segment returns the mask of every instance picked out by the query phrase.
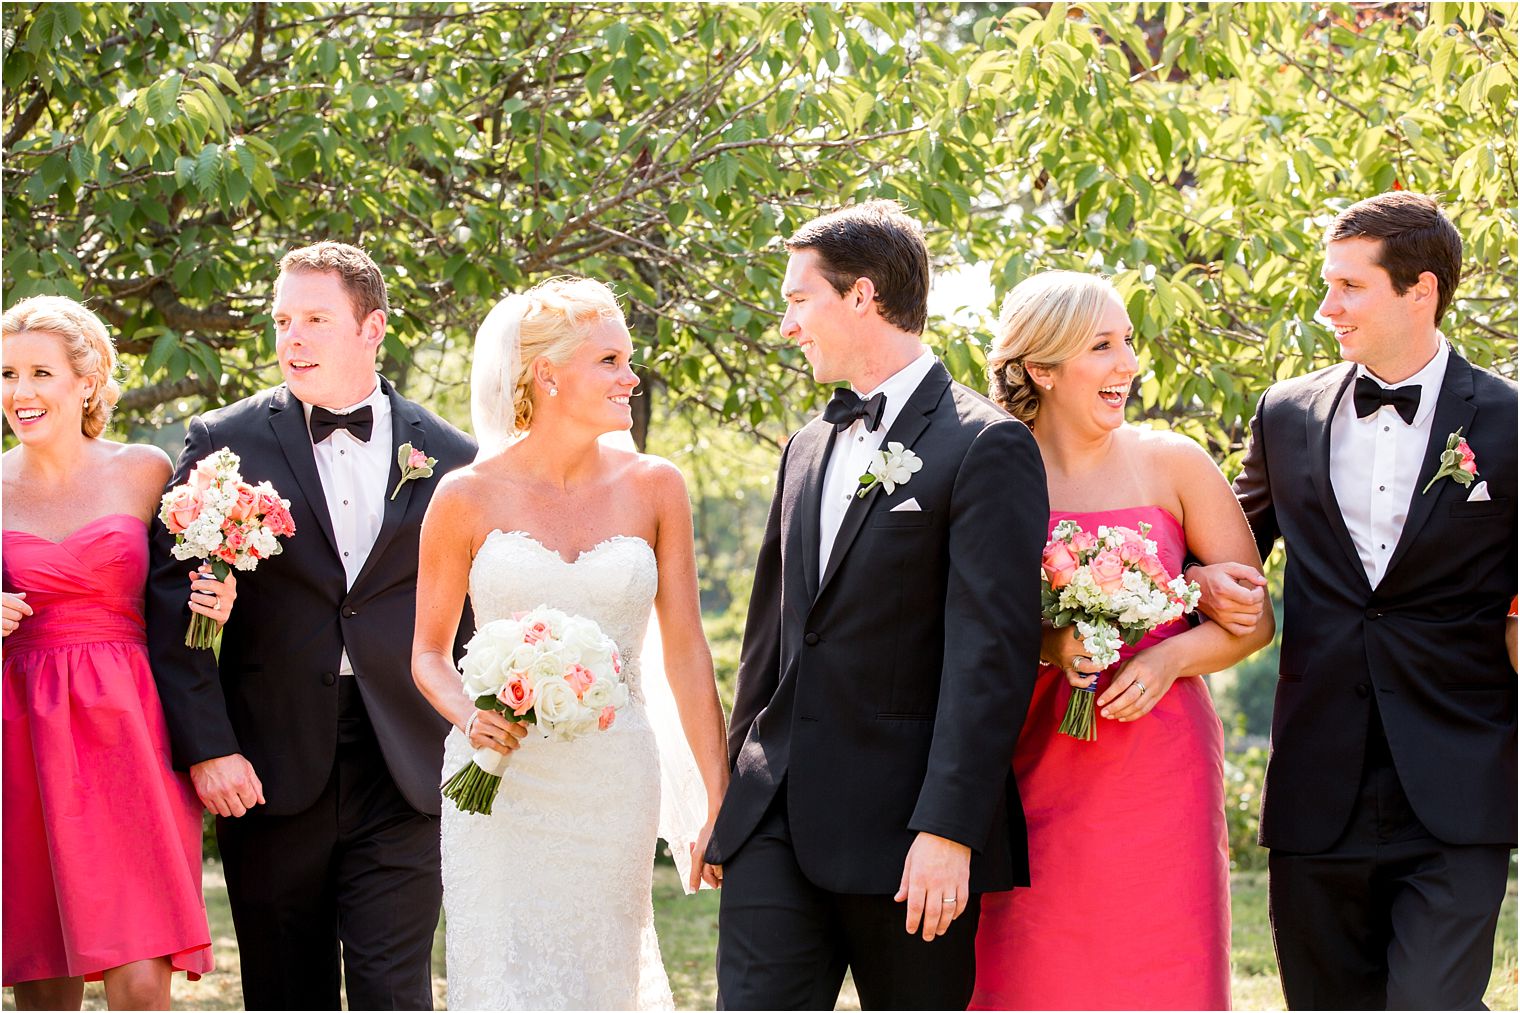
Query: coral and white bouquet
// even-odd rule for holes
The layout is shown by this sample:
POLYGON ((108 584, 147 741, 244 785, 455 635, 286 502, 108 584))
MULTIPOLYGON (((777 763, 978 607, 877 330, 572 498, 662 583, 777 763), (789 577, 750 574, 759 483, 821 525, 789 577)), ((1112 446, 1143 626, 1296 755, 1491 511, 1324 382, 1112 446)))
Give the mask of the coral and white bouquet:
MULTIPOLYGON (((1120 526, 1099 526, 1095 535, 1069 519, 1056 524, 1042 556, 1042 615, 1058 629, 1072 625, 1088 656, 1103 669, 1117 663, 1121 644, 1136 645, 1146 633, 1175 620, 1196 608, 1200 592, 1197 584, 1169 574, 1160 560, 1156 543, 1147 537, 1151 525, 1141 523, 1138 530, 1120 526)), ((1091 686, 1073 692, 1060 732, 1089 741, 1096 738, 1093 714, 1096 680, 1091 686)))
MULTIPOLYGON (((197 463, 186 482, 164 493, 158 517, 175 537, 173 557, 183 560, 202 560, 210 564, 218 581, 225 579, 230 570, 251 571, 262 561, 283 551, 277 539, 296 533, 288 502, 266 481, 253 486, 243 480, 238 470, 240 461, 234 452, 223 447, 197 463)), ((197 613, 192 615, 185 643, 191 648, 211 648, 218 631, 216 621, 197 613)))
MULTIPOLYGON (((468 644, 460 666, 465 691, 479 709, 500 712, 509 720, 535 723, 545 738, 567 741, 612 727, 618 710, 627 704, 630 694, 622 679, 623 663, 615 643, 590 619, 541 606, 530 611, 482 624, 468 644)), ((489 814, 508 758, 490 748, 476 749, 472 761, 447 781, 442 791, 461 811, 489 814)))

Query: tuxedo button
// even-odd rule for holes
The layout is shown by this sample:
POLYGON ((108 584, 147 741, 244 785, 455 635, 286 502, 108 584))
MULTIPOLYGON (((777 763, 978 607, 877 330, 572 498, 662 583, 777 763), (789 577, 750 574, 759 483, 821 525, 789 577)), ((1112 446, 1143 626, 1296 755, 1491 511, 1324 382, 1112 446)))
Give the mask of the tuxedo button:
POLYGON ((804 637, 804 641, 808 646, 816 645, 820 640, 819 635, 815 632, 807 632, 804 637))
POLYGON ((322 681, 325 686, 333 686, 336 682, 336 674, 329 672, 327 672, 322 674, 322 681))
POLYGON ((1364 614, 1366 619, 1376 621, 1382 617, 1382 612, 1376 609, 1368 608, 1364 614))
POLYGON ((357 610, 350 608, 342 610, 345 617, 352 618, 357 616, 357 610))
POLYGON ((1370 693, 1370 688, 1368 684, 1364 683, 1359 683, 1354 687, 1356 695, 1360 698, 1365 699, 1369 697, 1370 693))

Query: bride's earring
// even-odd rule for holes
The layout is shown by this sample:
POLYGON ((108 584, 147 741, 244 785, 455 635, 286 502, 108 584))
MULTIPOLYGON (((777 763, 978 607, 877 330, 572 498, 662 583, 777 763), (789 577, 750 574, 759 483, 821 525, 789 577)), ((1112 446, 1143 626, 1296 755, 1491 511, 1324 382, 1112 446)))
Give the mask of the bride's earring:
POLYGON ((557 387, 551 387, 549 391, 549 397, 557 397, 558 393, 557 387))

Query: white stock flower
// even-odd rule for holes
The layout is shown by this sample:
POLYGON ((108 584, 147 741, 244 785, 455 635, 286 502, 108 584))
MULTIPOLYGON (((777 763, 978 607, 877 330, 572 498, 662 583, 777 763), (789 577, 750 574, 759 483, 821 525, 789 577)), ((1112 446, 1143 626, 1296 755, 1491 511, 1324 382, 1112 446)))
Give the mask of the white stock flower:
POLYGON ((1117 631, 1104 622, 1090 623, 1079 619, 1076 624, 1079 635, 1083 642, 1084 648, 1095 664, 1105 668, 1117 661, 1122 640, 1117 631))

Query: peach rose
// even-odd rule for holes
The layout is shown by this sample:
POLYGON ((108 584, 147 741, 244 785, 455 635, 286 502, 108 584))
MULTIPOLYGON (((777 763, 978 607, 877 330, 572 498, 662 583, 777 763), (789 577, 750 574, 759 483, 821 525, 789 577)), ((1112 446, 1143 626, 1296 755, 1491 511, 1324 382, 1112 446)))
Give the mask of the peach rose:
POLYGON ((537 621, 530 626, 523 634, 525 643, 530 644, 538 644, 550 638, 550 631, 546 623, 541 621, 537 621))
POLYGON ((611 727, 615 720, 616 708, 610 705, 603 708, 598 717, 598 728, 603 731, 611 727))
POLYGON ((1055 541, 1047 545, 1042 556, 1042 568, 1052 588, 1058 590, 1069 583, 1079 564, 1071 549, 1065 542, 1055 541))
POLYGON ((247 533, 241 526, 235 523, 229 522, 223 525, 223 537, 227 546, 234 551, 242 550, 247 542, 247 533))
POLYGON ((1124 564, 1118 553, 1113 550, 1105 549, 1098 554, 1087 564, 1097 586, 1106 593, 1112 593, 1123 587, 1124 564))
POLYGON ((263 520, 266 526, 271 533, 277 536, 289 536, 295 534, 296 530, 292 517, 288 509, 282 505, 276 504, 275 508, 265 513, 263 520))
POLYGON ((571 666, 565 673, 564 678, 574 691, 578 700, 583 698, 585 693, 596 681, 594 674, 583 666, 577 664, 571 666))
POLYGON ((190 477, 190 483, 199 490, 203 491, 215 485, 217 476, 215 464, 209 458, 203 460, 196 465, 190 477))
POLYGON ((1081 554, 1090 552, 1097 548, 1098 542, 1095 535, 1085 530, 1079 530, 1069 539, 1069 545, 1074 552, 1081 554))
POLYGON ((1162 563, 1156 555, 1148 553, 1142 556, 1138 564, 1140 570, 1148 577, 1159 586, 1164 586, 1170 581, 1171 577, 1162 563))
POLYGON ((518 717, 524 716, 533 705, 536 695, 535 689, 530 677, 523 673, 513 673, 497 695, 497 700, 512 711, 518 717))
POLYGON ((201 490, 194 485, 188 484, 176 488, 169 495, 164 514, 165 525, 171 533, 180 534, 199 517, 203 503, 201 490))
POLYGON ((244 521, 253 517, 257 510, 259 498, 253 487, 243 482, 238 482, 235 487, 236 500, 227 514, 229 518, 236 521, 244 521))

